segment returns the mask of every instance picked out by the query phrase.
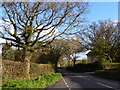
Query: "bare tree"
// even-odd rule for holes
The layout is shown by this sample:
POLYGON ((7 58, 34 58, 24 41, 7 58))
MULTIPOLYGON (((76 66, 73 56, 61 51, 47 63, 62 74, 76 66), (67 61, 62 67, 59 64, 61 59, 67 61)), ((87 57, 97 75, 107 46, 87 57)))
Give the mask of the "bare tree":
POLYGON ((94 56, 100 58, 102 61, 102 59, 106 60, 106 59, 111 61, 111 62, 118 58, 119 57, 119 53, 120 49, 119 51, 120 44, 119 46, 120 40, 120 33, 116 23, 110 20, 105 20, 107 21, 99 21, 97 24, 96 22, 92 23, 92 26, 91 24, 88 30, 81 33, 80 34, 81 38, 82 36, 84 40, 84 44, 86 48, 87 46, 87 49, 91 49, 94 56))
POLYGON ((78 41, 80 40, 77 40, 73 38, 73 40, 72 38, 69 42, 69 46, 70 58, 73 62, 73 66, 75 67, 77 57, 76 54, 82 51, 81 44, 82 43, 78 41))
MULTIPOLYGON (((76 58, 76 53, 80 52, 81 50, 80 44, 77 40, 71 39, 57 39, 55 40, 49 45, 51 45, 51 49, 54 51, 51 53, 56 53, 54 54, 58 55, 59 58, 57 59, 55 58, 54 60, 53 58, 51 59, 52 63, 55 63, 53 64, 57 65, 58 61, 61 57, 63 58, 67 58, 68 60, 68 64, 70 60, 72 60, 75 67, 76 60, 77 56, 76 58)), ((53 56, 54 58, 55 56, 56 55, 53 56)), ((52 55, 50 56, 52 57, 52 55)))
MULTIPOLYGON (((34 49, 34 47, 36 44, 37 43, 41 43, 41 46, 44 46, 52 42, 55 38, 60 36, 63 34, 73 33, 70 31, 81 26, 81 22, 82 24, 84 21, 83 15, 86 13, 88 5, 88 3, 81 2, 71 3, 67 2, 61 3, 63 2, 55 3, 57 2, 52 3, 40 2, 4 2, 2 5, 3 10, 4 8, 4 14, 3 12, 4 17, 2 17, 3 22, 5 22, 12 26, 13 28, 13 32, 11 32, 10 27, 9 29, 6 25, 2 25, 3 28, 0 32, 0 38, 2 38, 6 40, 11 41, 11 45, 17 47, 23 48, 24 52, 24 60, 26 63, 27 76, 29 73, 29 67, 30 69, 29 61, 30 63, 29 51, 34 49), (42 35, 41 34, 43 31, 48 33, 42 35), (56 29, 58 30, 58 34, 55 35, 56 29), (51 38, 52 37, 54 38, 51 38)), ((75 34, 75 31, 74 32, 75 34)))

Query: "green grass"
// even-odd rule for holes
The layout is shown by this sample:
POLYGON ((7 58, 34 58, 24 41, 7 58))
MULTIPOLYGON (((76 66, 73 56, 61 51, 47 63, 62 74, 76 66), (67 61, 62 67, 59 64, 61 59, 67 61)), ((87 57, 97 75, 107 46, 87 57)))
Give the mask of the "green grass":
POLYGON ((11 81, 3 83, 3 86, 1 87, 6 88, 45 88, 53 84, 58 81, 62 78, 62 75, 59 73, 53 73, 51 74, 50 74, 43 76, 37 78, 32 80, 26 81, 28 80, 11 81))

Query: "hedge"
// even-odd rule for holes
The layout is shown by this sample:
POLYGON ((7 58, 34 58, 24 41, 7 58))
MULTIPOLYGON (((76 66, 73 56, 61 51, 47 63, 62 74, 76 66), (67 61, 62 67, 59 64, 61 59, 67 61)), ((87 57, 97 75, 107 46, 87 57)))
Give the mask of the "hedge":
POLYGON ((113 80, 120 81, 120 76, 119 78, 120 74, 120 69, 111 69, 107 70, 100 70, 95 72, 95 76, 96 76, 107 79, 113 80))
POLYGON ((120 76, 119 78, 120 74, 120 63, 104 63, 103 66, 103 70, 99 70, 95 72, 95 75, 102 78, 109 79, 113 80, 120 81, 120 76))
POLYGON ((82 72, 92 72, 100 68, 101 67, 97 64, 99 63, 90 63, 88 64, 76 64, 75 67, 68 67, 65 69, 70 70, 75 72, 79 72, 77 73, 82 72))
POLYGON ((33 78, 44 75, 51 73, 54 73, 54 68, 49 64, 41 64, 31 63, 30 68, 30 73, 31 77, 35 77, 33 78))
MULTIPOLYGON (((24 62, 15 61, 3 60, 2 63, 3 74, 2 77, 3 75, 3 80, 6 81, 7 80, 11 80, 24 79, 25 73, 25 66, 24 62)), ((39 76, 48 74, 49 73, 54 73, 54 70, 51 65, 47 64, 41 64, 31 63, 30 66, 30 74, 31 78, 35 78, 39 76)))

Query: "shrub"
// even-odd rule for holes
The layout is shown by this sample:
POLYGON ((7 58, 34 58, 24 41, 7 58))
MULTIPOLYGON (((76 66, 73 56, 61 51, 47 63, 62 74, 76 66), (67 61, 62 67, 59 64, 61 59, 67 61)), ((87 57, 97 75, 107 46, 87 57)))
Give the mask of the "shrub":
POLYGON ((10 45, 4 45, 2 49, 2 59, 9 60, 15 60, 14 55, 14 51, 11 47, 10 45))
POLYGON ((19 61, 23 61, 23 51, 21 50, 15 50, 11 48, 13 47, 5 46, 7 45, 3 46, 2 51, 2 59, 5 60, 19 61))

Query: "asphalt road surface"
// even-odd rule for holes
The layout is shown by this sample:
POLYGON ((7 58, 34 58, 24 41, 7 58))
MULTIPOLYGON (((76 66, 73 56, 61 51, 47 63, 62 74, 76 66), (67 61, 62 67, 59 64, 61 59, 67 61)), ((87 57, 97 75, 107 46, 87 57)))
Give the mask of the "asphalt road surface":
POLYGON ((94 90, 98 90, 98 89, 102 90, 106 89, 104 90, 120 90, 120 82, 116 81, 114 81, 103 79, 90 75, 87 73, 75 73, 68 71, 64 69, 60 69, 58 70, 61 74, 62 72, 63 78, 63 79, 58 82, 57 83, 53 85, 46 89, 50 90, 48 89, 53 89, 57 90, 55 89, 70 90, 75 90, 73 89, 77 90, 75 89, 80 90, 87 90, 89 89, 94 90))

